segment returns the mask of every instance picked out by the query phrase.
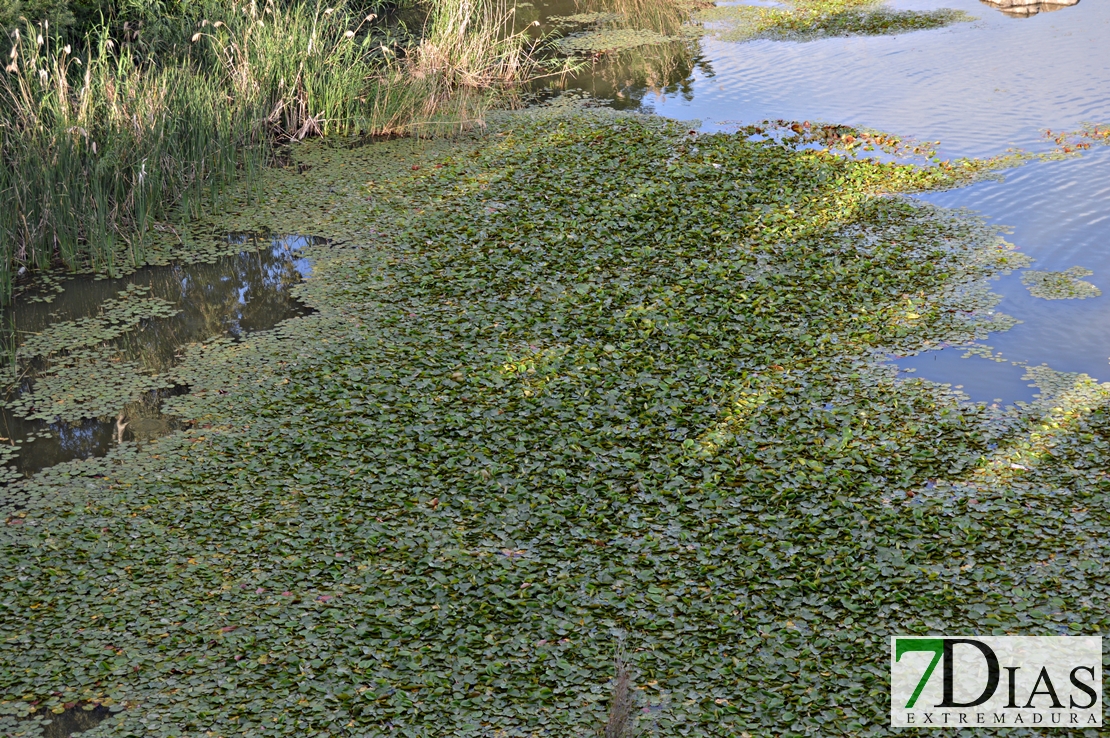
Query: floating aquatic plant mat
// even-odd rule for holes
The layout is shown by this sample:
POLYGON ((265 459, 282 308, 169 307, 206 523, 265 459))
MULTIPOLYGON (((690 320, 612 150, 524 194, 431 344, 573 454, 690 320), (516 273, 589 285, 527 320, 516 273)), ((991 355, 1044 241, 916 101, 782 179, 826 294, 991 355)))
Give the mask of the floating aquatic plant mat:
MULTIPOLYGON (((155 391, 172 386, 143 365, 143 342, 136 341, 138 350, 130 352, 138 361, 130 360, 123 348, 146 321, 174 316, 179 312, 173 304, 148 294, 149 288, 130 284, 115 297, 105 300, 95 315, 75 320, 59 321, 40 332, 27 335, 21 343, 13 341, 0 368, 0 409, 18 418, 56 423, 77 423, 86 419, 116 417, 124 407, 155 391)), ((14 459, 28 439, 51 437, 57 430, 41 430, 29 438, 20 437, 5 423, 0 432, 5 448, 0 464, 14 459)), ((0 468, 0 484, 13 481, 21 475, 7 465, 0 468)))
POLYGON ((650 30, 619 28, 609 28, 573 33, 559 39, 554 46, 564 53, 592 54, 622 51, 642 46, 685 40, 689 36, 665 36, 650 30))
POLYGON ((974 20, 973 16, 959 10, 943 9, 926 11, 894 10, 875 0, 793 0, 778 6, 737 4, 721 5, 700 11, 695 17, 704 24, 707 31, 726 41, 744 41, 760 38, 779 40, 810 40, 824 37, 858 35, 883 35, 938 28, 956 23, 974 20))
POLYGON ((1051 300, 1058 299, 1083 299, 1101 296, 1101 291, 1095 285, 1079 278, 1092 275, 1092 270, 1077 266, 1058 272, 1029 270, 1022 272, 1022 282, 1033 296, 1051 300))
POLYGON ((76 320, 55 323, 46 330, 28 337, 20 344, 16 352, 17 359, 33 359, 92 347, 117 338, 135 329, 143 320, 172 317, 179 312, 173 304, 159 298, 145 295, 150 289, 129 283, 116 298, 109 299, 101 304, 97 315, 76 320))
POLYGON ((1107 392, 1080 377, 1067 378, 1023 417, 960 402, 928 382, 899 380, 871 357, 943 339, 971 340, 982 332, 983 283, 1014 263, 1015 254, 980 223, 891 195, 900 191, 958 184, 974 166, 915 168, 734 135, 691 136, 665 121, 595 112, 509 116, 489 136, 455 144, 399 141, 346 149, 315 144, 297 149, 303 169, 265 172, 270 199, 234 218, 236 227, 309 231, 339 239, 343 245, 311 247, 314 276, 297 290, 318 312, 238 342, 217 341, 191 351, 174 376, 194 392, 165 402, 195 427, 138 451, 126 443, 105 458, 58 466, 7 491, 0 517, 0 734, 29 735, 39 728, 16 717, 85 701, 120 710, 87 736, 468 736, 591 735, 604 722, 614 649, 622 640, 641 727, 667 736, 886 735, 888 638, 891 633, 1097 633, 1110 622, 1107 392))
POLYGON ((687 23, 692 12, 709 4, 698 0, 600 0, 589 4, 592 10, 568 16, 554 16, 547 19, 553 27, 566 34, 555 42, 554 47, 565 54, 598 55, 625 51, 636 48, 690 40, 700 35, 700 29, 687 23))

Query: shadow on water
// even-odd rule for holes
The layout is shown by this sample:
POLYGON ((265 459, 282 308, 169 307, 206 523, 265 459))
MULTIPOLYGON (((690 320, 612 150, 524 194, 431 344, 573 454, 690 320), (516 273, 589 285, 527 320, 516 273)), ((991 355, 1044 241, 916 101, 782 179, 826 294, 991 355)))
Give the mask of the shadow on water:
MULTIPOLYGON (((239 338, 251 332, 268 329, 281 321, 312 312, 290 294, 293 287, 311 272, 311 264, 299 251, 317 240, 299 236, 266 238, 250 235, 229 236, 230 244, 243 246, 242 252, 217 259, 213 263, 144 268, 124 278, 111 280, 80 276, 67 280, 49 303, 19 299, 3 317, 6 328, 14 328, 16 345, 60 323, 98 316, 105 301, 115 298, 131 285, 142 287, 144 297, 154 297, 171 304, 177 312, 173 317, 144 318, 137 327, 104 343, 121 362, 131 362, 147 375, 163 374, 174 366, 186 345, 216 337, 239 338)), ((110 416, 52 421, 20 418, 9 408, 0 408, 0 443, 21 447, 7 466, 26 475, 68 460, 102 455, 122 440, 143 444, 181 427, 179 422, 160 412, 162 398, 188 392, 188 387, 172 386, 137 393, 110 416)), ((49 367, 40 360, 31 361, 9 400, 33 391, 36 377, 49 367)))
POLYGON ((0 736, 13 736, 19 738, 68 738, 81 735, 97 726, 113 713, 108 707, 90 705, 75 705, 57 714, 47 711, 41 710, 24 718, 6 717, 0 716, 0 736))

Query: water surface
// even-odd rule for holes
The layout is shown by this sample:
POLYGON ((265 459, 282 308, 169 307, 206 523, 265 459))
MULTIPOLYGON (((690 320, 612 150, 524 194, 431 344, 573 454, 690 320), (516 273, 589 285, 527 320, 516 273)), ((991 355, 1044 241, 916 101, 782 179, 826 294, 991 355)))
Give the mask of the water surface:
MULTIPOLYGON (((290 289, 311 272, 311 265, 298 251, 313 240, 298 236, 271 238, 232 235, 230 244, 244 250, 211 263, 143 268, 121 279, 99 279, 85 275, 64 279, 61 292, 52 295, 51 302, 33 302, 21 296, 3 316, 3 325, 14 331, 17 344, 57 323, 97 316, 104 301, 114 298, 130 284, 146 287, 149 295, 172 303, 178 311, 174 317, 143 320, 137 328, 108 343, 122 360, 136 362, 146 374, 163 374, 174 366, 187 344, 222 336, 240 337, 250 332, 270 328, 280 321, 308 313, 308 309, 294 298, 290 289)), ((0 407, 0 443, 21 445, 20 452, 8 465, 26 475, 67 460, 103 455, 120 441, 146 442, 180 428, 178 421, 160 412, 162 398, 188 390, 177 386, 148 392, 117 409, 113 416, 87 419, 80 422, 25 420, 0 407)), ((34 386, 34 366, 17 391, 26 392, 34 386)))
MULTIPOLYGON (((728 130, 737 124, 767 119, 814 120, 870 127, 928 141, 940 141, 943 156, 983 156, 999 153, 1013 146, 1045 148, 1041 133, 1045 129, 1075 129, 1081 122, 1107 119, 1110 76, 1110 3, 1091 0, 1054 12, 1020 19, 1008 16, 976 0, 894 0, 891 7, 915 10, 954 8, 968 12, 979 20, 938 29, 890 36, 858 36, 799 42, 759 40, 743 43, 723 42, 708 36, 692 44, 686 65, 676 65, 670 77, 653 86, 633 84, 629 91, 638 109, 682 120, 701 119, 703 130, 728 130)), ((599 78, 610 79, 611 73, 603 64, 567 84, 589 89, 599 78)), ((615 104, 626 108, 627 96, 615 99, 615 104)), ((591 88, 604 98, 605 86, 591 88)))

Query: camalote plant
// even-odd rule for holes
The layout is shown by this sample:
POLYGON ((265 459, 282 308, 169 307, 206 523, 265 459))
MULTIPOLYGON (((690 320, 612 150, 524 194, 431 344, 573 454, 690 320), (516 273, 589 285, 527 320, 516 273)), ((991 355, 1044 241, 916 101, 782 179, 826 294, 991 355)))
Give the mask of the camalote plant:
POLYGON ((703 10, 697 14, 697 19, 718 25, 712 32, 725 40, 743 41, 759 38, 787 40, 803 40, 832 36, 855 35, 880 35, 930 29, 972 20, 972 16, 962 11, 943 9, 924 11, 891 9, 879 0, 793 0, 774 6, 747 5, 743 4, 719 6, 703 10))
POLYGON ((1101 296, 1101 292, 1094 284, 1078 278, 1093 275, 1092 271, 1085 268, 1076 266, 1059 272, 1029 270, 1022 272, 1022 281, 1033 296, 1045 299, 1083 299, 1101 296))
POLYGON ((125 404, 146 393, 170 387, 162 380, 140 371, 138 362, 126 361, 117 344, 145 321, 174 316, 178 311, 167 301, 147 296, 143 288, 131 284, 116 298, 105 301, 98 315, 79 320, 60 322, 22 342, 16 351, 13 364, 23 385, 31 377, 35 381, 16 397, 11 394, 6 382, 0 385, 0 406, 19 417, 49 421, 75 422, 84 419, 116 415, 125 404))
MULTIPOLYGON (((852 157, 782 136, 696 135, 665 121, 603 112, 541 111, 492 119, 490 132, 451 143, 410 139, 344 147, 322 138, 293 146, 297 167, 264 170, 258 184, 274 198, 227 195, 240 208, 212 221, 227 227, 311 228, 334 244, 309 247, 315 270, 297 293, 317 311, 265 333, 193 347, 173 377, 193 390, 165 407, 193 427, 139 451, 125 444, 106 457, 63 465, 12 486, 0 511, 0 727, 12 734, 72 702, 116 711, 88 735, 558 735, 603 734, 612 712, 614 642, 621 638, 636 713, 620 718, 621 730, 663 735, 886 735, 888 634, 1096 632, 1107 626, 1104 505, 1110 417, 1105 389, 1083 378, 1034 370, 1044 400, 1016 415, 963 401, 942 387, 899 377, 875 358, 938 340, 965 340, 987 330, 985 284, 1018 256, 980 222, 900 198, 897 193, 966 182, 963 166, 913 166, 852 157)), ((840 128, 821 135, 858 140, 863 132, 840 128)))

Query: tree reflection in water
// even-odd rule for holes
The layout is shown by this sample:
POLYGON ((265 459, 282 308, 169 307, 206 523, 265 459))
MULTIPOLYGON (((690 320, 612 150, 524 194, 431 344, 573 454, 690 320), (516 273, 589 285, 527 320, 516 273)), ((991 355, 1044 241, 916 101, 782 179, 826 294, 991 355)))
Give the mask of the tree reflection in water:
MULTIPOLYGON (((116 297, 129 283, 149 288, 148 295, 172 303, 179 312, 174 317, 144 320, 135 328, 104 344, 116 353, 120 361, 136 362, 144 373, 163 374, 180 359, 183 346, 223 335, 238 338, 253 331, 268 329, 280 321, 310 312, 291 295, 292 287, 311 272, 311 265, 298 251, 313 239, 297 236, 270 239, 251 235, 232 235, 228 240, 243 247, 241 252, 209 263, 144 268, 122 279, 108 280, 82 276, 70 279, 50 303, 19 301, 4 318, 19 338, 37 334, 55 324, 98 315, 104 301, 116 297)), ((24 442, 22 451, 9 465, 25 474, 68 460, 102 455, 122 440, 144 443, 178 428, 175 420, 160 413, 161 399, 187 390, 178 387, 141 394, 109 417, 90 418, 77 422, 26 421, 0 408, 0 435, 6 443, 24 442)), ((36 359, 27 366, 28 373, 13 392, 20 395, 32 388, 35 374, 49 370, 50 360, 36 359)))
MULTIPOLYGON (((700 51, 700 42, 692 37, 684 40, 675 40, 594 54, 586 61, 583 70, 565 77, 542 80, 533 88, 541 97, 554 95, 567 90, 580 90, 616 109, 641 110, 645 96, 691 95, 692 74, 697 70, 707 77, 713 77, 713 70, 700 51)), ((539 33, 564 32, 580 29, 562 24, 556 19, 585 13, 604 13, 608 17, 599 27, 599 31, 623 29, 642 30, 673 38, 683 35, 683 27, 697 3, 668 0, 556 0, 531 9, 530 15, 523 9, 521 19, 526 22, 539 21, 539 33)))

